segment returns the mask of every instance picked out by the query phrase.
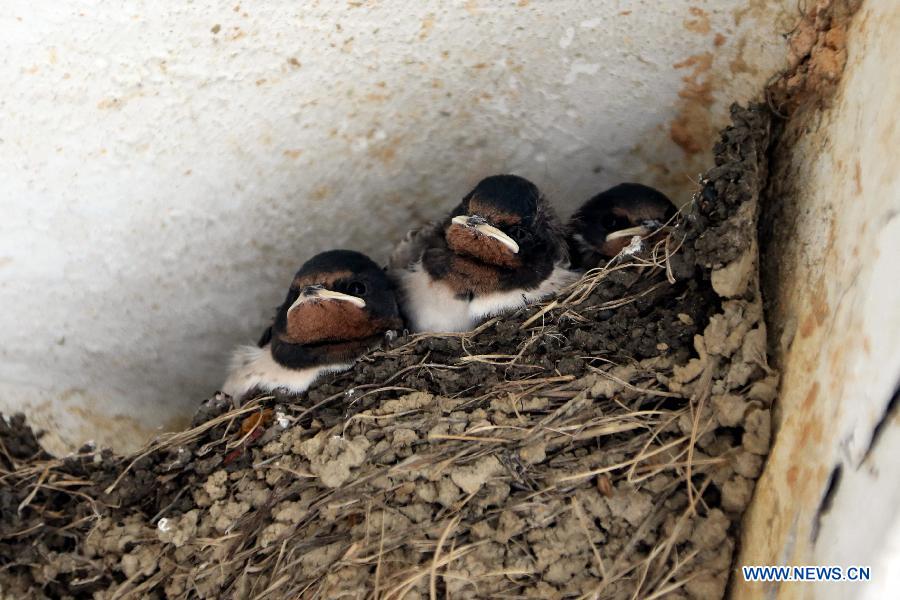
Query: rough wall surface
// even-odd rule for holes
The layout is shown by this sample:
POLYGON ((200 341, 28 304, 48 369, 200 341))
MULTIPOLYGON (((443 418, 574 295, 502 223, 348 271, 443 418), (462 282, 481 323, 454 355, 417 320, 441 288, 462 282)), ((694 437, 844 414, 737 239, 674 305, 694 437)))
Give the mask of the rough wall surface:
POLYGON ((873 582, 866 584, 736 584, 734 598, 895 598, 900 582, 900 472, 895 461, 900 454, 900 419, 896 399, 900 370, 900 266, 900 178, 896 164, 899 142, 900 80, 885 74, 895 72, 900 49, 900 6, 891 0, 868 0, 854 17, 847 32, 847 66, 835 95, 822 111, 813 105, 790 121, 773 160, 772 184, 768 194, 768 215, 763 227, 763 242, 768 248, 762 263, 770 328, 783 378, 776 412, 778 435, 744 527, 740 564, 871 565, 873 582))
POLYGON ((580 2, 576 0, 484 2, 197 2, 182 4, 93 2, 12 0, 0 16, 2 119, 0 126, 0 203, 0 411, 27 408, 34 423, 55 431, 46 441, 57 451, 89 438, 124 449, 134 446, 160 427, 169 427, 220 383, 229 346, 255 337, 297 266, 314 252, 335 246, 354 247, 382 258, 410 224, 438 215, 483 175, 504 170, 529 176, 553 197, 565 215, 596 190, 627 178, 655 183, 683 202, 708 163, 715 131, 727 121, 727 106, 752 97, 782 62, 783 38, 796 19, 794 2, 580 2))

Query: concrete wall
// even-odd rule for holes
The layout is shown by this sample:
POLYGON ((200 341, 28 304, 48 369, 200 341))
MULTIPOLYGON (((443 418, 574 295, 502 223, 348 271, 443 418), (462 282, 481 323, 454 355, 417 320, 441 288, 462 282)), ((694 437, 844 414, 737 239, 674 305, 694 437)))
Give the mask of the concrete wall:
POLYGON ((291 2, 285 0, 175 3, 56 0, 7 0, 0 16, 0 108, 0 204, 0 411, 27 410, 35 423, 53 431, 45 441, 57 451, 90 438, 123 449, 134 447, 160 427, 173 427, 219 384, 230 346, 256 338, 298 265, 313 253, 335 246, 357 248, 382 259, 407 228, 448 208, 483 175, 509 171, 532 177, 566 214, 591 194, 620 180, 646 180, 685 202, 708 161, 715 130, 726 122, 729 103, 750 99, 783 62, 785 34, 796 20, 796 2, 523 0, 291 2))
POLYGON ((900 52, 900 5, 893 0, 867 0, 851 22, 848 34, 848 63, 830 108, 804 111, 788 125, 781 148, 776 152, 763 241, 768 244, 763 262, 770 331, 775 331, 776 361, 784 374, 777 409, 777 438, 744 526, 740 564, 871 566, 873 581, 867 584, 737 584, 734 597, 794 599, 897 598, 900 590, 900 410, 896 400, 900 380, 900 176, 897 154, 900 143, 900 79, 895 76, 900 52))

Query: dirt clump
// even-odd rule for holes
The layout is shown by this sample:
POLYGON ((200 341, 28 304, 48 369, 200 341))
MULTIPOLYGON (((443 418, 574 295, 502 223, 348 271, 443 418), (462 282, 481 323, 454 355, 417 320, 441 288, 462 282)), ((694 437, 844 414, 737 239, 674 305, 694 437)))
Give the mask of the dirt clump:
POLYGON ((800 109, 809 107, 817 108, 827 104, 837 88, 847 61, 847 31, 851 18, 861 5, 863 0, 815 0, 801 16, 795 27, 788 35, 788 68, 768 86, 767 92, 770 102, 782 116, 790 116, 800 109))
POLYGON ((265 395, 239 407, 220 393, 203 404, 189 430, 163 436, 135 455, 121 456, 87 447, 64 459, 46 455, 22 419, 0 422, 0 587, 4 594, 41 598, 244 598, 269 597, 370 598, 481 597, 722 598, 730 573, 736 533, 770 444, 770 410, 779 377, 766 363, 765 330, 756 271, 756 202, 765 178, 770 116, 763 107, 735 108, 692 209, 666 240, 590 272, 556 299, 488 322, 468 335, 402 336, 364 358, 352 371, 329 377, 299 400, 265 395))

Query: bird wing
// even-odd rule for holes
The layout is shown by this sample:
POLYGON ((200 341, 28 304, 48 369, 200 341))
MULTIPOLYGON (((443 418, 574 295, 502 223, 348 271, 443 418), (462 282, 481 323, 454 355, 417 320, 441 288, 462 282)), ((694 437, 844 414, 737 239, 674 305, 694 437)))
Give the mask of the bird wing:
POLYGON ((396 247, 389 258, 388 269, 392 271, 406 269, 410 267, 420 259, 436 235, 440 235, 443 223, 435 221, 416 229, 410 231, 396 247))
POLYGON ((568 268, 572 266, 570 251, 570 247, 567 238, 568 229, 562 223, 548 202, 545 200, 537 205, 538 206, 535 222, 538 229, 545 231, 548 242, 554 253, 555 264, 563 268, 568 268))

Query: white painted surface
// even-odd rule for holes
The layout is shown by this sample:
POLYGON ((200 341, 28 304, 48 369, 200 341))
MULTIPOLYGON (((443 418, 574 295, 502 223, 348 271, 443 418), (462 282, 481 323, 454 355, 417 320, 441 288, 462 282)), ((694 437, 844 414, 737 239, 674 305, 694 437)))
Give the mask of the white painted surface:
POLYGON ((55 0, 7 0, 0 15, 0 182, 0 411, 27 409, 36 423, 54 430, 47 443, 56 450, 90 438, 122 448, 135 446, 160 426, 171 426, 220 383, 233 345, 255 339, 299 264, 313 253, 338 245, 363 250, 382 261, 406 228, 450 208, 481 176, 508 170, 534 179, 566 214, 593 192, 624 179, 642 179, 685 201, 693 179, 708 165, 708 148, 732 101, 747 100, 782 62, 783 38, 796 16, 795 2, 531 1, 290 2, 286 0, 176 3, 55 0))

